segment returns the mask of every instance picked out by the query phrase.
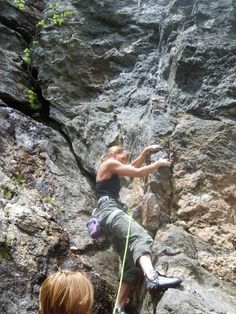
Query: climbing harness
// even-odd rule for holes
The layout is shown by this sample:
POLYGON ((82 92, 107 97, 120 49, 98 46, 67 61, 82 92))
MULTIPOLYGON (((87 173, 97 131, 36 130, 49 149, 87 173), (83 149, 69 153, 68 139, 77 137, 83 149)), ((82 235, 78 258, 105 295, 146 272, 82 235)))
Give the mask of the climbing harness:
POLYGON ((127 213, 129 217, 129 223, 128 227, 126 240, 124 253, 123 258, 122 264, 120 277, 118 290, 115 302, 114 307, 112 314, 115 314, 117 304, 121 288, 122 281, 123 279, 124 269, 126 258, 128 247, 129 238, 130 234, 131 225, 132 217, 132 213, 128 208, 127 213))

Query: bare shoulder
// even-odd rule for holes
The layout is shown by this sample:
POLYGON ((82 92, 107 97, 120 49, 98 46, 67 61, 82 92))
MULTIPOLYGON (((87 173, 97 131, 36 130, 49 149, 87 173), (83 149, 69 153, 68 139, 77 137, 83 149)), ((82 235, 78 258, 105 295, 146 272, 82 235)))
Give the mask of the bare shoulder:
POLYGON ((113 167, 121 164, 118 160, 111 158, 108 159, 108 160, 104 162, 104 166, 108 168, 113 168, 113 167))
POLYGON ((112 158, 109 158, 109 159, 103 162, 100 166, 98 170, 97 176, 97 180, 101 180, 107 179, 111 177, 115 171, 114 170, 119 164, 120 166, 120 162, 112 158))
POLYGON ((104 170, 102 171, 106 171, 112 173, 113 173, 113 172, 118 166, 122 165, 118 160, 111 158, 109 158, 109 159, 105 161, 105 162, 101 164, 100 168, 104 170))

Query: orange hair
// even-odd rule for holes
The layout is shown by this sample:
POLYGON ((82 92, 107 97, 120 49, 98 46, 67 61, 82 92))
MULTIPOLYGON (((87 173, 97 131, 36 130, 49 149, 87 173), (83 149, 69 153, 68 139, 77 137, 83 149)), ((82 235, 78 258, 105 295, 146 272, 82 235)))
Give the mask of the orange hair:
MULTIPOLYGON (((113 146, 109 148, 106 154, 102 155, 102 157, 100 159, 100 164, 102 163, 111 157, 113 157, 111 156, 115 153, 124 153, 122 152, 126 151, 126 149, 120 146, 113 146)), ((129 155, 129 153, 127 150, 127 155, 129 155)))
POLYGON ((91 283, 84 275, 79 272, 75 272, 67 270, 63 270, 49 276, 43 283, 40 289, 40 308, 42 314, 90 314, 92 307, 94 299, 94 295, 93 288, 91 283))

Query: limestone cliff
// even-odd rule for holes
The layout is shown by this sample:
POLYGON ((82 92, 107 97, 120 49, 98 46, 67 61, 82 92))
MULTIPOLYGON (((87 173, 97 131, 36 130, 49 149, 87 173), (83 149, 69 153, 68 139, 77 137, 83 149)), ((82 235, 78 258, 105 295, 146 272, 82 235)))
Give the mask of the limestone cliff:
POLYGON ((235 292, 236 274, 236 214, 236 4, 235 0, 130 0, 116 1, 106 0, 30 1, 0 0, 0 224, 0 314, 38 314, 38 293, 40 285, 47 275, 61 268, 77 269, 85 272, 94 284, 95 294, 94 314, 111 314, 118 283, 118 258, 105 240, 93 242, 86 232, 85 223, 95 205, 94 182, 99 157, 109 147, 115 144, 125 145, 134 158, 148 144, 161 144, 165 150, 150 157, 150 162, 162 156, 169 157, 172 162, 171 170, 163 169, 144 179, 125 180, 122 190, 123 200, 137 212, 136 217, 155 239, 153 249, 155 266, 170 275, 177 274, 184 279, 182 286, 153 296, 146 293, 144 284, 137 287, 130 302, 130 313, 187 314, 207 313, 232 314, 236 312, 235 292), (76 245, 76 249, 70 250, 71 245, 76 245))

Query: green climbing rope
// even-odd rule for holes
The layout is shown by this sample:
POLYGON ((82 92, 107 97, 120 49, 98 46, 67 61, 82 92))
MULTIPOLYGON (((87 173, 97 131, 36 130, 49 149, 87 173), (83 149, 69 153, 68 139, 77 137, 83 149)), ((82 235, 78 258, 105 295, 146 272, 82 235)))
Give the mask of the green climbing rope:
POLYGON ((122 281, 123 279, 124 267, 126 259, 127 252, 128 248, 128 244, 129 240, 131 226, 132 214, 131 210, 128 210, 127 213, 129 216, 129 222, 127 234, 124 253, 122 264, 120 277, 118 290, 114 307, 113 312, 112 314, 115 314, 117 304, 121 288, 122 281))

